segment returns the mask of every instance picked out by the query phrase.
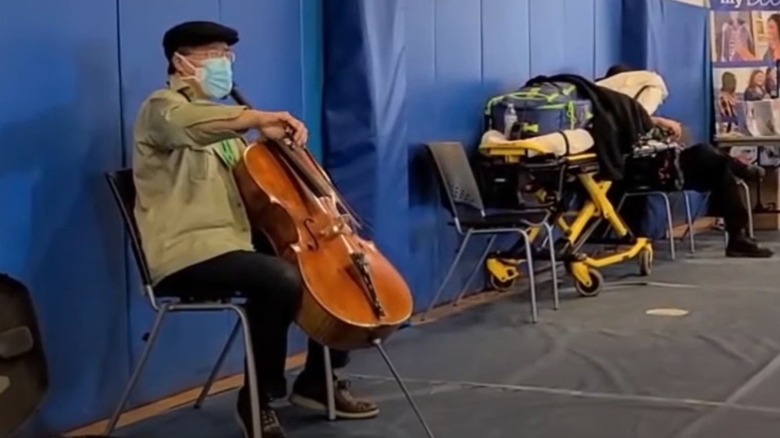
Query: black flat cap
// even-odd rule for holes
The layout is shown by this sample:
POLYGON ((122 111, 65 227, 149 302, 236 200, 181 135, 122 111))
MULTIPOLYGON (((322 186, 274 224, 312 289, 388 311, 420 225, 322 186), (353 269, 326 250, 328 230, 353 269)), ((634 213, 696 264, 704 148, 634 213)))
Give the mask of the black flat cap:
POLYGON ((206 45, 219 42, 224 42, 231 46, 237 43, 239 40, 238 32, 234 29, 214 22, 204 21, 192 21, 179 24, 173 27, 166 32, 163 38, 163 46, 166 58, 170 60, 175 52, 183 47, 192 47, 206 45))

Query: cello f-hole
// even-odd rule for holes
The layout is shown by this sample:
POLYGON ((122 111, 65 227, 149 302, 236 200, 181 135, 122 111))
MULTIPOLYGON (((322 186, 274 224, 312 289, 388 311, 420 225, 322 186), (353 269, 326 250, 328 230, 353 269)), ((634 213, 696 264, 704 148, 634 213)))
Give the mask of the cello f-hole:
POLYGON ((303 222, 305 228, 314 242, 307 244, 308 248, 313 251, 314 250, 318 250, 320 246, 315 234, 311 228, 311 225, 315 222, 310 218, 306 218, 303 222))

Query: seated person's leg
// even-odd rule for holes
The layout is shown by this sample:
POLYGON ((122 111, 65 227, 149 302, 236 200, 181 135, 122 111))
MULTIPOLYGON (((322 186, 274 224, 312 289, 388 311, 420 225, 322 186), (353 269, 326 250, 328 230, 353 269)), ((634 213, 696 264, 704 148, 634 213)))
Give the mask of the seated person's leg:
MULTIPOLYGON (((288 331, 300 302, 301 292, 299 281, 286 262, 274 257, 253 252, 235 251, 188 267, 169 276, 160 283, 160 289, 174 293, 190 294, 204 292, 222 291, 227 294, 231 291, 240 291, 248 297, 247 307, 255 356, 261 402, 263 435, 276 438, 285 436, 276 416, 269 404, 274 397, 286 394, 286 385, 284 374, 287 351, 287 341, 288 331)), ((250 400, 248 390, 246 386, 239 391, 237 408, 248 436, 252 438, 250 400)))
MULTIPOLYGON (((304 369, 294 383, 290 401, 297 405, 308 408, 323 411, 327 411, 327 397, 325 375, 325 360, 323 347, 313 340, 309 340, 307 359, 304 369)), ((340 418, 359 419, 370 418, 378 415, 380 409, 373 403, 355 399, 349 392, 349 382, 341 379, 335 379, 335 401, 336 415, 340 418)), ((331 349, 330 353, 332 370, 338 370, 346 367, 349 359, 348 353, 331 349)), ((273 247, 264 235, 256 235, 253 244, 258 251, 267 254, 273 254, 273 247)))
POLYGON ((697 158, 702 157, 707 160, 712 154, 718 154, 726 158, 726 161, 734 176, 748 182, 756 182, 763 178, 765 174, 765 170, 760 166, 746 164, 729 155, 724 149, 719 149, 709 144, 694 144, 690 130, 683 125, 682 132, 681 144, 692 145, 683 153, 697 158))
MULTIPOLYGON (((327 412, 327 395, 325 377, 325 360, 323 347, 311 339, 309 342, 307 359, 304 369, 294 383, 290 402, 296 405, 323 412, 327 412)), ((350 381, 334 378, 334 396, 336 417, 347 419, 362 419, 374 417, 380 413, 377 405, 367 401, 355 399, 349 392, 350 381)), ((330 353, 332 366, 334 370, 346 367, 348 360, 348 353, 331 349, 330 353)))
MULTIPOLYGON (((301 282, 297 270, 287 262, 274 256, 254 252, 234 251, 186 268, 169 276, 161 282, 158 289, 180 294, 197 295, 222 291, 227 294, 238 290, 247 296, 247 307, 254 350, 257 358, 256 365, 261 397, 263 436, 273 438, 285 436, 273 410, 268 406, 272 399, 286 396, 285 366, 287 351, 287 340, 289 328, 300 306, 302 291, 301 282)), ((238 403, 238 412, 245 428, 251 428, 249 392, 246 387, 239 392, 238 403)))
POLYGON ((723 216, 729 238, 726 255, 732 257, 769 257, 773 254, 770 250, 760 247, 751 239, 746 234, 748 222, 747 208, 741 196, 732 168, 733 164, 730 158, 720 153, 709 145, 697 145, 686 149, 681 153, 680 162, 684 177, 686 190, 693 190, 701 192, 710 192, 710 200, 719 213, 723 216))
POLYGON ((746 164, 739 160, 729 155, 724 151, 719 150, 718 152, 727 158, 729 167, 735 176, 747 182, 759 182, 765 175, 765 169, 759 166, 751 164, 746 164))

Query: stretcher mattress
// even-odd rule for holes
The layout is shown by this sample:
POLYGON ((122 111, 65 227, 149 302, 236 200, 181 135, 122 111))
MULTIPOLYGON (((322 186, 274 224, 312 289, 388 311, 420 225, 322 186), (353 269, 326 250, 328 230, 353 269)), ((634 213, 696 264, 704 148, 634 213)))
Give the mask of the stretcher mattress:
MULTIPOLYGON (((531 145, 535 147, 529 147, 529 156, 541 154, 553 154, 557 156, 574 155, 586 152, 594 146, 594 139, 587 130, 581 129, 567 130, 535 137, 527 140, 508 142, 502 133, 492 130, 485 133, 482 138, 480 149, 501 146, 523 148, 523 144, 531 145)), ((633 71, 619 74, 597 81, 597 85, 634 97, 647 111, 652 116, 668 95, 667 87, 660 75, 649 71, 633 71)))

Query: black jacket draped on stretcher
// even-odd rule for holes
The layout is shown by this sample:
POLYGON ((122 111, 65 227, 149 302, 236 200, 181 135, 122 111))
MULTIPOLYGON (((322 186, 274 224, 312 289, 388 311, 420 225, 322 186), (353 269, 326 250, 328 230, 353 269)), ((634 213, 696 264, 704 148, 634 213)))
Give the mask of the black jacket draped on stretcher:
POLYGON ((562 82, 574 85, 581 98, 590 100, 592 107, 593 117, 587 129, 594 139, 594 146, 600 166, 600 175, 606 179, 616 181, 622 180, 624 175, 624 156, 631 153, 633 147, 640 137, 651 130, 654 125, 650 116, 644 108, 633 98, 624 94, 597 85, 589 80, 577 75, 562 74, 549 77, 539 76, 528 81, 527 86, 543 82, 562 82))

